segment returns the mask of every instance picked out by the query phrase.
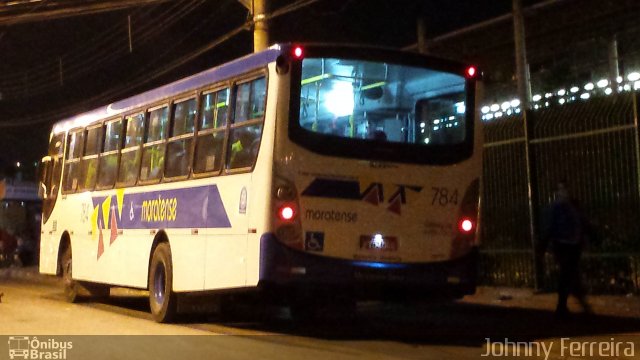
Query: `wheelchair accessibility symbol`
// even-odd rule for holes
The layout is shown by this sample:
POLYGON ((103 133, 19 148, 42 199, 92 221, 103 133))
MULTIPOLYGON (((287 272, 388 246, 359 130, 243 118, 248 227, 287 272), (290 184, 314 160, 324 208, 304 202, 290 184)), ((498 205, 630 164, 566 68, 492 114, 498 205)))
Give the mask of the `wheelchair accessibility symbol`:
POLYGON ((305 232, 305 250, 308 251, 322 252, 324 247, 324 232, 305 232))

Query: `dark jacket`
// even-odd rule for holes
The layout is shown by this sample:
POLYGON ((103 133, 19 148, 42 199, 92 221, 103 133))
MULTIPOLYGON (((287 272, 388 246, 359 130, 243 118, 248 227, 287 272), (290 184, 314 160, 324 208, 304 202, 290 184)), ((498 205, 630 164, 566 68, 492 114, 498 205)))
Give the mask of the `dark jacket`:
POLYGON ((573 245, 583 247, 587 243, 590 231, 590 225, 579 206, 575 201, 568 199, 563 200, 558 200, 551 204, 546 225, 543 230, 543 242, 545 249, 549 243, 553 246, 558 244, 573 245))

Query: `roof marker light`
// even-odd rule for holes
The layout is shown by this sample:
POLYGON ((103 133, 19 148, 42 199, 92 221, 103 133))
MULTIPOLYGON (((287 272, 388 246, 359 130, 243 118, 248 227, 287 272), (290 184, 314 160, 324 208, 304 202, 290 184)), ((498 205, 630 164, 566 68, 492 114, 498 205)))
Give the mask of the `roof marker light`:
POLYGON ((467 68, 466 73, 469 78, 472 78, 476 76, 477 70, 474 66, 471 66, 467 68))
POLYGON ((298 46, 296 46, 293 50, 293 55, 297 58, 299 59, 303 57, 303 52, 304 54, 302 47, 298 46))

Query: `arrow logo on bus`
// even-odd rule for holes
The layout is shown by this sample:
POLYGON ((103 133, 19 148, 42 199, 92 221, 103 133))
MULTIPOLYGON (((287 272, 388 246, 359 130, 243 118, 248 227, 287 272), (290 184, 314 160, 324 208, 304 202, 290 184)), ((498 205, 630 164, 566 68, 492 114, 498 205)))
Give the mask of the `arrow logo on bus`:
POLYGON ((408 198, 413 197, 409 194, 417 194, 421 192, 424 187, 412 185, 392 184, 383 184, 378 182, 358 181, 317 178, 302 192, 302 196, 316 197, 336 199, 364 201, 375 206, 385 203, 384 191, 385 187, 395 189, 388 198, 387 210, 400 216, 402 212, 402 205, 407 203, 408 198), (362 187, 366 190, 361 191, 362 187))

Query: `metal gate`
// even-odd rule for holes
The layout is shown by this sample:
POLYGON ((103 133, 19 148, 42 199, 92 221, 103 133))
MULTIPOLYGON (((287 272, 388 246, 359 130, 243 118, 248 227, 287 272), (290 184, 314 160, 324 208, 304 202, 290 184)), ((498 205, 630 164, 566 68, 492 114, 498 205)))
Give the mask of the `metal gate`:
POLYGON ((481 282, 492 285, 554 287, 555 270, 552 258, 547 254, 542 264, 535 262, 534 246, 536 240, 530 229, 532 221, 536 230, 546 221, 546 209, 553 200, 553 189, 558 181, 565 180, 569 183, 573 195, 581 204, 595 229, 583 259, 582 267, 585 284, 591 292, 610 293, 640 292, 640 204, 639 153, 637 97, 636 93, 622 93, 573 102, 519 115, 504 117, 485 123, 485 136, 482 213, 481 282), (530 123, 529 140, 525 138, 524 116, 530 123), (529 207, 530 188, 533 196, 529 207))

